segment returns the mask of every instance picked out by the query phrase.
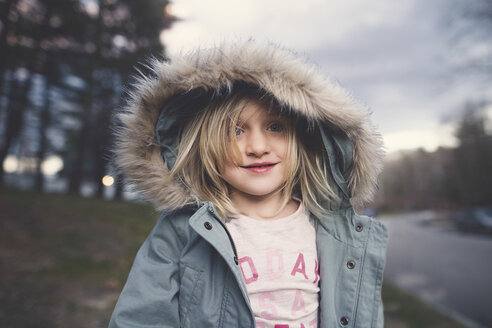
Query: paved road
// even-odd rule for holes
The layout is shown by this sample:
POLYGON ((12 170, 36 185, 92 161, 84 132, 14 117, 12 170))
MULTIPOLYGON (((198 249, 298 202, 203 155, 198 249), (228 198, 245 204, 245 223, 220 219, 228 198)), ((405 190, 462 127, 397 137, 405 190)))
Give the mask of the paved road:
POLYGON ((421 212, 417 213, 380 218, 389 229, 389 239, 385 272, 385 279, 393 282, 439 308, 465 321, 469 327, 492 327, 492 236, 480 236, 460 233, 451 226, 429 224, 434 214, 430 212, 421 212))

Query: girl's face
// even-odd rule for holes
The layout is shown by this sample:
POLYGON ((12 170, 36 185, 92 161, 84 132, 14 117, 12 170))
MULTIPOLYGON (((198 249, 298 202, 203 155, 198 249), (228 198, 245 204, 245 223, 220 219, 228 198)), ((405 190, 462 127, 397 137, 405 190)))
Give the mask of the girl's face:
POLYGON ((229 186, 231 198, 242 197, 250 198, 253 196, 262 198, 267 197, 276 192, 286 180, 289 171, 287 155, 288 147, 288 130, 290 126, 286 118, 269 112, 263 105, 254 101, 249 101, 241 112, 236 130, 236 140, 241 158, 240 163, 233 163, 227 162, 220 173, 229 186))

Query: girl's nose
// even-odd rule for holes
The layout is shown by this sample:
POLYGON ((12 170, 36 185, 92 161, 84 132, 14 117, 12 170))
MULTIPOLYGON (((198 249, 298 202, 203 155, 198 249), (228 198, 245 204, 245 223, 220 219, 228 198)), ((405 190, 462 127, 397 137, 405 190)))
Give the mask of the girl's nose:
POLYGON ((260 157, 270 151, 270 147, 268 137, 265 133, 259 132, 251 132, 247 139, 246 150, 246 155, 253 155, 257 157, 260 157))

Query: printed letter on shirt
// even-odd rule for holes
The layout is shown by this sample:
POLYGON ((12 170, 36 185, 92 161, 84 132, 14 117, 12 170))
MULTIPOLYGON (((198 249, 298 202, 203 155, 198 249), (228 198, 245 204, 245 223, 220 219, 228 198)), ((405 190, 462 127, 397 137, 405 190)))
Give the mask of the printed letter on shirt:
POLYGON ((318 263, 315 259, 315 281, 314 279, 313 283, 316 284, 319 278, 319 272, 318 263))
POLYGON ((303 274, 305 278, 305 279, 309 279, 305 271, 305 266, 304 257, 302 253, 299 253, 297 260, 291 273, 292 276, 295 276, 296 273, 299 272, 303 274), (300 265, 300 269, 299 267, 300 265))
POLYGON ((292 316, 295 316, 296 312, 302 310, 305 314, 307 311, 304 305, 304 299, 302 295, 302 291, 300 290, 296 290, 296 292, 295 299, 293 304, 291 314, 292 312, 292 316))
POLYGON ((248 256, 247 256, 240 258, 238 262, 241 268, 242 273, 245 280, 245 283, 248 284, 257 280, 258 278, 258 274, 255 266, 252 259, 248 256), (243 265, 246 262, 248 264, 251 274, 251 275, 248 279, 246 275, 243 265))
POLYGON ((273 294, 269 292, 264 293, 260 294, 259 299, 260 308, 269 310, 269 312, 265 311, 261 311, 261 317, 267 319, 271 320, 276 318, 277 316, 277 312, 275 307, 274 304, 269 304, 265 303, 265 300, 268 299, 275 302, 275 298, 273 294))
POLYGON ((267 267, 268 277, 271 278, 276 278, 282 275, 283 271, 283 260, 282 253, 278 250, 272 250, 267 253, 267 267), (274 270, 273 259, 277 258, 276 264, 277 262, 276 270, 274 270))

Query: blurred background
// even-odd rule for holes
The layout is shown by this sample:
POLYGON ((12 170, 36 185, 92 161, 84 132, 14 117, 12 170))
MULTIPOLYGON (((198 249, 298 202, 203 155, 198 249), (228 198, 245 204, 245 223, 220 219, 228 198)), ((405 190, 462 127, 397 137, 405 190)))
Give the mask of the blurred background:
POLYGON ((113 172, 110 164, 111 122, 114 111, 122 105, 133 74, 146 73, 145 61, 152 56, 160 59, 200 45, 212 44, 231 38, 270 40, 292 49, 316 64, 321 72, 348 89, 372 111, 372 119, 384 136, 387 154, 376 201, 360 211, 384 221, 390 232, 383 290, 386 327, 492 327, 491 278, 492 254, 492 0, 345 0, 266 0, 172 0, 0 0, 0 327, 105 327, 137 250, 153 226, 159 214, 139 200, 139 194, 124 188, 122 179, 113 172))

